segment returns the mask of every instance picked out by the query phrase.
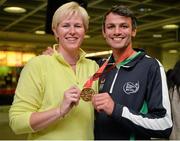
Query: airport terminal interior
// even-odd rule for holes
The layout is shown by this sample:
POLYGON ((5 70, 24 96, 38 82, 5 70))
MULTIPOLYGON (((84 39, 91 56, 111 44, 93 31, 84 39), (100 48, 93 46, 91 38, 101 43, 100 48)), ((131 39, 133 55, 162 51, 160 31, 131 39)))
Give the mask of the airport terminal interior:
MULTIPOLYGON (((15 135, 11 130, 8 124, 8 111, 13 99, 14 94, 20 73, 24 65, 33 57, 39 55, 49 46, 53 46, 56 42, 51 30, 51 24, 52 16, 56 8, 65 3, 72 0, 0 0, 0 140, 25 139, 27 135, 15 135)), ((108 57, 111 53, 110 48, 106 43, 102 35, 101 25, 102 25, 103 14, 113 5, 120 4, 127 6, 135 13, 138 21, 138 26, 136 38, 133 41, 133 48, 142 48, 151 56, 159 60, 167 71, 172 68, 178 59, 180 59, 180 0, 75 0, 87 9, 90 19, 89 31, 87 32, 83 43, 82 48, 87 53, 87 57, 91 59, 97 60, 104 57, 108 57)))

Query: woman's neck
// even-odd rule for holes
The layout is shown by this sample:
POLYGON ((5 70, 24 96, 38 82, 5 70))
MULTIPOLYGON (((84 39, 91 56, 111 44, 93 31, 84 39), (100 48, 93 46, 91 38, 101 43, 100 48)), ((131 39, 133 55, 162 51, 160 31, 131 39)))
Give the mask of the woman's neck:
POLYGON ((61 47, 59 47, 58 50, 59 54, 60 52, 64 58, 68 63, 69 65, 74 66, 75 66, 77 62, 79 59, 79 50, 75 50, 71 51, 73 50, 70 51, 66 50, 61 47))

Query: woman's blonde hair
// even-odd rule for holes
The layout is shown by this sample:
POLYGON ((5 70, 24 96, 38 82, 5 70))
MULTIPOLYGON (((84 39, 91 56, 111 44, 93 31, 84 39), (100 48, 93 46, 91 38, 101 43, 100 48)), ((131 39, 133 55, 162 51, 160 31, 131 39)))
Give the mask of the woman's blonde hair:
POLYGON ((89 22, 89 17, 87 11, 76 2, 69 2, 65 4, 64 4, 57 9, 54 14, 52 20, 52 29, 56 29, 59 23, 63 20, 68 16, 75 15, 73 14, 78 14, 82 16, 83 22, 83 24, 86 32, 88 30, 89 22))

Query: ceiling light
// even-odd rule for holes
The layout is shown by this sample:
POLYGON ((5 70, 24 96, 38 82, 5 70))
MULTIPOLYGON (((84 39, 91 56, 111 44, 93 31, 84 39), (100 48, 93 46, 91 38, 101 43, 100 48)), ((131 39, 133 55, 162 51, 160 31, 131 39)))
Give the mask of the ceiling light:
POLYGON ((167 52, 174 54, 174 53, 178 53, 178 51, 174 49, 170 50, 167 52))
POLYGON ((139 8, 139 11, 142 12, 151 12, 153 10, 150 8, 144 8, 143 7, 139 8))
POLYGON ((36 33, 34 34, 41 34, 41 35, 45 34, 45 31, 38 30, 34 32, 36 33))
POLYGON ((103 51, 99 52, 91 53, 86 54, 86 57, 90 57, 99 56, 108 55, 112 53, 112 50, 108 50, 110 51, 103 51))
POLYGON ((90 38, 90 35, 85 35, 84 39, 85 38, 86 39, 90 38))
POLYGON ((179 26, 175 24, 170 24, 169 25, 165 25, 164 24, 163 29, 177 29, 179 26))
POLYGON ((162 38, 162 35, 160 34, 153 34, 153 37, 156 38, 162 38))
POLYGON ((26 12, 26 9, 19 7, 5 7, 4 10, 5 11, 9 13, 22 13, 26 12))

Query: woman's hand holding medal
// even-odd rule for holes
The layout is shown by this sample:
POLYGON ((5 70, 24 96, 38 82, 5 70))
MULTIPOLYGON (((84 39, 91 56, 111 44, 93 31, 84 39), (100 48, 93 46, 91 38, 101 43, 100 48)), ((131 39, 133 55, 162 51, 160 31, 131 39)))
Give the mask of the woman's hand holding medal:
POLYGON ((78 105, 80 98, 80 93, 81 93, 80 89, 75 86, 73 86, 71 87, 64 92, 64 95, 63 100, 60 106, 60 113, 63 118, 70 110, 71 110, 74 105, 78 105))

